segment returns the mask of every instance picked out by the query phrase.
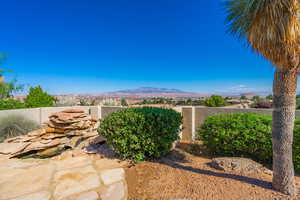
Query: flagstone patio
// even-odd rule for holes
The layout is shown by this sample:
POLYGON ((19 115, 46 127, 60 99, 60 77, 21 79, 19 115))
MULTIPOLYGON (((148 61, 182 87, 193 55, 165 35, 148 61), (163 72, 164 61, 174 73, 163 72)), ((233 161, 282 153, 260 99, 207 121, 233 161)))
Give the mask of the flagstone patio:
POLYGON ((53 159, 28 159, 24 160, 18 159, 10 159, 6 156, 0 155, 0 200, 101 200, 123 200, 127 199, 127 187, 125 177, 125 173, 122 167, 126 166, 126 162, 121 162, 117 159, 102 158, 94 155, 82 154, 74 157, 70 156, 64 156, 53 159))

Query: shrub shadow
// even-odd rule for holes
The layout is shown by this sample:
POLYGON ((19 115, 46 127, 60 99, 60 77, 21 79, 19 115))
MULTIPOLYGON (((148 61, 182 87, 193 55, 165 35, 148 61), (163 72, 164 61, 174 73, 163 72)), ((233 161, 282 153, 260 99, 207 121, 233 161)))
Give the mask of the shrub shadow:
MULTIPOLYGON (((256 186, 266 189, 271 190, 273 190, 272 183, 267 181, 262 180, 241 175, 232 174, 223 172, 218 172, 211 170, 197 168, 190 166, 185 166, 179 163, 186 163, 189 161, 184 158, 183 160, 175 159, 170 159, 168 155, 167 157, 161 159, 157 161, 158 163, 167 165, 168 166, 174 168, 181 169, 208 176, 213 176, 223 178, 236 180, 242 182, 256 186)), ((175 153, 178 157, 180 153, 182 157, 186 157, 183 154, 176 150, 173 150, 171 154, 175 153)))
POLYGON ((208 149, 204 147, 202 143, 198 141, 196 142, 192 142, 194 143, 188 142, 180 142, 176 144, 176 148, 193 155, 195 156, 199 156, 210 159, 212 158, 212 156, 208 149))
POLYGON ((100 144, 92 144, 87 147, 86 147, 85 151, 88 152, 105 157, 105 158, 114 159, 119 159, 119 157, 110 146, 106 143, 102 143, 100 144))

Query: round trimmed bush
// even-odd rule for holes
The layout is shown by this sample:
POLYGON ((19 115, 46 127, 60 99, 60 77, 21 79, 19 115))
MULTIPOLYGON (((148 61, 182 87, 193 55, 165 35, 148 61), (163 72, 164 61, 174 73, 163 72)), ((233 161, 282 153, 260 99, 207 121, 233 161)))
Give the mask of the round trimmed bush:
MULTIPOLYGON (((265 164, 272 164, 272 133, 271 129, 272 125, 272 117, 267 115, 262 115, 251 113, 238 113, 236 114, 222 114, 208 117, 203 124, 198 130, 198 137, 210 151, 213 155, 222 156, 229 156, 248 157, 265 164)), ((293 158, 296 171, 300 172, 300 120, 295 120, 293 152, 293 158)))
POLYGON ((153 158, 158 158, 169 152, 174 142, 179 139, 178 132, 179 134, 182 119, 181 114, 171 109, 145 107, 141 108, 129 108, 117 111, 110 114, 101 121, 98 131, 100 135, 106 137, 107 141, 114 149, 118 154, 124 158, 136 161, 140 161, 153 158))

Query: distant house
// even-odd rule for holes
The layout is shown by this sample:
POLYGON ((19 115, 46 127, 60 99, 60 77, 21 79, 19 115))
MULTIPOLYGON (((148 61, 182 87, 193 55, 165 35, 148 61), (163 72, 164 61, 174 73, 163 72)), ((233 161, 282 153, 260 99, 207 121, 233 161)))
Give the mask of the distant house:
POLYGON ((241 94, 241 96, 245 96, 247 99, 251 99, 255 96, 259 96, 257 94, 253 93, 243 93, 245 94, 241 94))
POLYGON ((239 99, 229 99, 225 101, 228 103, 233 104, 237 104, 241 103, 241 100, 239 99))
POLYGON ((175 106, 168 104, 145 104, 141 105, 133 105, 130 107, 151 107, 166 108, 172 108, 175 106))

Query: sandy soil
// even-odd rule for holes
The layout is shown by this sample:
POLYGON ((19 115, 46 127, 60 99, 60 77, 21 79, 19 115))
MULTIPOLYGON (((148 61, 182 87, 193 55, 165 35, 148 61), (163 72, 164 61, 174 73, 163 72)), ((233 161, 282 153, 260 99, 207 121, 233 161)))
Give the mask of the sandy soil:
MULTIPOLYGON (((300 200, 300 195, 292 198, 272 190, 271 183, 272 177, 265 174, 253 174, 247 175, 230 173, 213 169, 206 164, 212 161, 208 158, 192 155, 181 149, 177 148, 169 155, 161 160, 150 162, 143 162, 126 169, 126 179, 128 184, 129 196, 128 200, 300 200)), ((300 187, 300 178, 297 176, 297 186, 300 187)))

